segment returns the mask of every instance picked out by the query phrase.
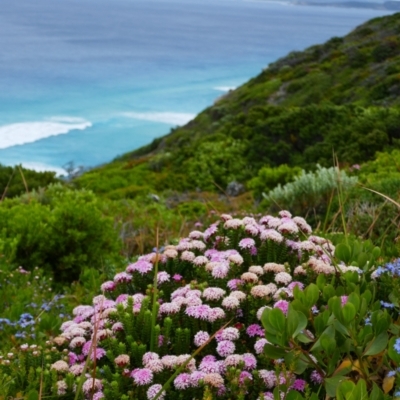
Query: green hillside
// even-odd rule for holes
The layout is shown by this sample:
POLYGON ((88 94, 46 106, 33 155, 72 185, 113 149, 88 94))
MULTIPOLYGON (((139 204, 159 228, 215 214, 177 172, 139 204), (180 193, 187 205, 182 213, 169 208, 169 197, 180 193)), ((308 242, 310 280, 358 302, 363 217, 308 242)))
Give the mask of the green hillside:
POLYGON ((383 151, 399 146, 400 132, 400 13, 374 19, 360 26, 344 38, 332 38, 324 44, 313 46, 301 52, 294 52, 272 64, 259 75, 237 89, 226 94, 185 126, 171 130, 170 134, 155 140, 149 145, 121 156, 111 163, 85 174, 76 181, 78 185, 114 197, 126 196, 131 197, 151 191, 176 190, 224 190, 229 182, 238 181, 245 184, 264 166, 276 167, 282 164, 309 169, 315 168, 316 164, 331 166, 333 153, 337 154, 342 165, 351 165, 372 159, 377 151, 383 151))

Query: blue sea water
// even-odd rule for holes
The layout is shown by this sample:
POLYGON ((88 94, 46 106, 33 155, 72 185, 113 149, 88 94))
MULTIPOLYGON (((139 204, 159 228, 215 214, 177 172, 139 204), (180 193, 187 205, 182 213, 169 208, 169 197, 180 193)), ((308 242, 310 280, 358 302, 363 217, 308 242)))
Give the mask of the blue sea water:
POLYGON ((53 169, 61 173, 66 162, 89 167, 109 161, 118 155, 148 143, 154 138, 168 133, 170 128, 187 122, 229 88, 236 87, 257 74, 271 62, 293 50, 301 50, 311 45, 323 42, 331 37, 344 35, 358 25, 374 17, 389 14, 385 11, 326 7, 295 6, 285 2, 227 0, 1 0, 0 23, 0 163, 10 165, 19 163, 35 169, 53 169))

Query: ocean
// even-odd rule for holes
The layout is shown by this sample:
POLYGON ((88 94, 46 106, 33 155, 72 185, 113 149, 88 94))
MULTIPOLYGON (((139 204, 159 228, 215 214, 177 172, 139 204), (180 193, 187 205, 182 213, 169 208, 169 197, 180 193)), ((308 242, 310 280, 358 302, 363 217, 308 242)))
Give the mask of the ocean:
POLYGON ((270 63, 294 50, 301 50, 311 45, 321 43, 334 36, 342 36, 366 20, 391 12, 376 10, 292 5, 283 1, 203 0, 19 0, 1 0, 0 23, 0 163, 7 165, 19 164, 38 170, 53 170, 62 175, 67 163, 89 168, 110 161, 117 156, 144 145, 169 132, 171 128, 185 124, 227 90, 238 86, 257 74, 270 63))

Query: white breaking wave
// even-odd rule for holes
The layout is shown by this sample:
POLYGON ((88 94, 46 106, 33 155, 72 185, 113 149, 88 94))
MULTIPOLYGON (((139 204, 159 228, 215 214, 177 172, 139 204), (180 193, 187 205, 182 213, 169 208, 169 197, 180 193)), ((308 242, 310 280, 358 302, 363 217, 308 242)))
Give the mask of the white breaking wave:
POLYGON ((216 86, 218 87, 214 87, 213 89, 218 91, 227 92, 232 91, 230 90, 234 90, 237 88, 234 86, 216 86))
POLYGON ((8 148, 12 146, 35 142, 40 139, 67 133, 72 130, 83 130, 92 126, 92 123, 81 118, 71 117, 53 117, 43 121, 37 121, 16 123, 0 126, 0 149, 8 148))
POLYGON ((184 125, 193 119, 197 114, 184 113, 168 112, 127 112, 122 114, 124 116, 130 118, 141 120, 151 121, 155 122, 159 122, 172 125, 184 125))
POLYGON ((55 171, 57 176, 66 175, 66 171, 63 168, 45 164, 44 163, 34 162, 23 162, 22 165, 25 168, 33 170, 40 172, 47 171, 55 171))

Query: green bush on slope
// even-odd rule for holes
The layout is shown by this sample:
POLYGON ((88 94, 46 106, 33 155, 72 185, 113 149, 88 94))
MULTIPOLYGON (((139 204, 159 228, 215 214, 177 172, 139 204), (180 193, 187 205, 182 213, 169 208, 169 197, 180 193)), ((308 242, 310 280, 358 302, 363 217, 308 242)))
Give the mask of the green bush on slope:
POLYGON ((62 282, 70 282, 79 278, 80 273, 84 267, 94 267, 100 269, 106 263, 110 261, 118 261, 121 244, 113 225, 113 219, 103 216, 101 203, 92 192, 85 190, 74 191, 58 184, 49 186, 45 191, 36 192, 24 197, 3 202, 0 206, 0 240, 6 257, 9 263, 21 265, 31 271, 36 265, 54 273, 55 280, 62 282))

